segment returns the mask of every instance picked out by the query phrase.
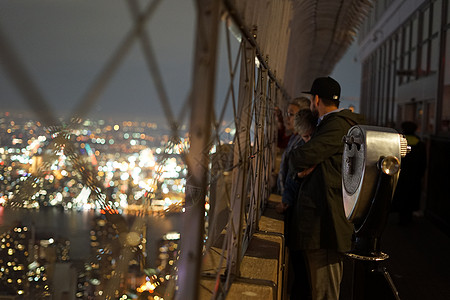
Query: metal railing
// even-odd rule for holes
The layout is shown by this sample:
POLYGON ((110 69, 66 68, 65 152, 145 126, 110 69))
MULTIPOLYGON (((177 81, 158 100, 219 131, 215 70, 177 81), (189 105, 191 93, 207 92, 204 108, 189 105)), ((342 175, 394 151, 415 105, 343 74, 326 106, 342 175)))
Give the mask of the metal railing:
MULTIPOLYGON (((271 187, 270 180, 274 170, 276 135, 275 107, 282 101, 285 94, 278 84, 266 61, 262 57, 255 38, 257 31, 250 32, 242 23, 229 1, 223 1, 226 12, 225 24, 233 24, 239 29, 242 40, 238 54, 234 61, 230 56, 229 50, 230 82, 233 82, 234 76, 238 76, 238 91, 236 100, 233 93, 228 93, 232 101, 236 133, 231 147, 226 148, 217 140, 215 145, 219 155, 225 160, 221 162, 224 169, 216 168, 209 178, 217 184, 226 184, 231 189, 231 193, 223 195, 210 195, 210 199, 216 201, 213 206, 217 209, 210 212, 213 222, 209 224, 209 237, 203 254, 213 261, 208 270, 203 268, 204 276, 215 277, 214 290, 208 290, 211 294, 211 298, 218 299, 225 298, 234 280, 239 278, 242 259, 252 237, 257 230, 260 218, 269 196, 271 187), (240 63, 239 75, 231 67, 240 63), (218 255, 216 262, 212 257, 218 255)), ((189 266, 186 260, 199 257, 199 240, 204 234, 200 226, 193 227, 189 226, 198 216, 202 216, 204 204, 203 201, 198 207, 198 212, 185 215, 186 220, 182 237, 182 246, 179 276, 180 282, 179 299, 195 299, 199 298, 198 285, 198 269, 194 268, 188 271, 189 266), (188 285, 185 274, 190 274, 192 280, 188 285), (192 240, 198 241, 196 245, 189 245, 192 240)), ((200 1, 198 20, 199 26, 204 25, 204 29, 198 29, 197 35, 204 34, 204 41, 208 38, 206 33, 211 33, 209 42, 216 42, 213 37, 215 33, 206 29, 216 28, 218 21, 211 17, 218 8, 209 1, 200 1)), ((190 153, 197 156, 197 162, 202 160, 205 167, 209 161, 208 154, 211 147, 210 143, 204 143, 200 153, 190 153)), ((215 66, 212 61, 209 70, 194 74, 202 82, 206 82, 215 66)), ((213 55, 214 47, 209 47, 210 53, 199 54, 203 49, 197 49, 196 64, 201 64, 205 58, 213 55)), ((226 27, 225 32, 228 46, 230 37, 229 31, 226 27)), ((191 134, 198 131, 191 123, 191 134)), ((212 101, 205 95, 203 102, 212 101)), ((208 168, 204 167, 201 174, 205 174, 208 168)), ((196 186, 197 190, 203 190, 202 186, 196 186)), ((220 189, 209 189, 217 193, 220 189)), ((202 113, 213 114, 212 110, 202 113)), ((230 85, 230 90, 234 92, 234 87, 230 85)), ((207 121, 203 126, 209 126, 207 121)))

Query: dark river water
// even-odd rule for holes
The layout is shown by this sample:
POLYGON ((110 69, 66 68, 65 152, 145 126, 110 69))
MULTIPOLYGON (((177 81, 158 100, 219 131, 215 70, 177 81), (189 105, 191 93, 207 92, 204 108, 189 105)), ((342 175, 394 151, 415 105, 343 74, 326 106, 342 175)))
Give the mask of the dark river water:
MULTIPOLYGON (((70 258, 74 260, 83 260, 87 259, 90 253, 90 232, 93 218, 95 217, 95 211, 66 211, 56 208, 48 208, 37 210, 4 208, 0 206, 0 234, 14 226, 17 221, 31 228, 33 225, 37 235, 44 235, 56 238, 62 238, 70 240, 70 258)), ((158 247, 157 243, 166 232, 180 231, 181 217, 175 214, 164 218, 152 216, 146 216, 145 221, 147 225, 147 254, 151 265, 156 256, 158 247)), ((134 217, 124 217, 131 223, 134 217)))

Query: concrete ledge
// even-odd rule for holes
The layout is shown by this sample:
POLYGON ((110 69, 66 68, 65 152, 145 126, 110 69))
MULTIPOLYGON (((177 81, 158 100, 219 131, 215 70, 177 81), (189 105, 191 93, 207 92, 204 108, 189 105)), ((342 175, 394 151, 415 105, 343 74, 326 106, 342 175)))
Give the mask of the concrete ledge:
MULTIPOLYGON (((269 199, 269 204, 259 222, 259 230, 253 236, 242 261, 240 271, 240 277, 234 280, 226 299, 280 299, 283 292, 283 281, 285 269, 284 246, 284 223, 281 215, 277 214, 275 210, 276 203, 281 202, 281 196, 275 195, 271 195, 269 199)), ((203 274, 209 274, 201 279, 200 299, 210 299, 215 287, 215 279, 214 275, 221 258, 222 249, 213 246, 205 257, 203 263, 203 274)), ((222 276, 226 264, 223 260, 221 271, 222 276)))

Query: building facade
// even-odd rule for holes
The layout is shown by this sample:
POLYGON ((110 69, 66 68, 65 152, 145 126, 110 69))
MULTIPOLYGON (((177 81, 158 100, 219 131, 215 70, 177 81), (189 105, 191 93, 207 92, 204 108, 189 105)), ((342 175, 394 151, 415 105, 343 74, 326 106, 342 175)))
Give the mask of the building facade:
POLYGON ((400 131, 400 124, 405 121, 414 121, 418 126, 417 133, 427 145, 428 167, 424 182, 422 207, 428 217, 436 221, 443 230, 450 232, 450 198, 446 192, 450 181, 450 112, 450 7, 449 0, 381 0, 374 3, 370 14, 360 29, 359 43, 359 56, 362 66, 361 95, 361 111, 372 125, 392 127, 400 131))

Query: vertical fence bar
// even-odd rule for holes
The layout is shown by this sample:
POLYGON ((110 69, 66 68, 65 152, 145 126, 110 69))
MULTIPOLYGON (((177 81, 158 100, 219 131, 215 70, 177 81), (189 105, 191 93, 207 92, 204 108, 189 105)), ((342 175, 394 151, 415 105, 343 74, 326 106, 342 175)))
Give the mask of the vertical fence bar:
POLYGON ((273 172, 274 174, 274 157, 275 159, 274 146, 275 141, 274 138, 274 126, 276 129, 277 125, 274 115, 275 115, 274 110, 275 105, 274 102, 274 82, 268 77, 267 95, 266 104, 266 116, 265 114, 266 128, 265 133, 267 146, 266 144, 265 152, 267 167, 265 175, 267 185, 267 197, 269 197, 271 193, 272 183, 273 185, 272 177, 273 172))
POLYGON ((258 128, 257 128, 259 140, 258 141, 259 145, 258 154, 257 177, 257 189, 258 195, 255 210, 256 208, 256 219, 254 220, 255 224, 254 223, 252 234, 257 230, 259 220, 262 214, 262 210, 265 202, 266 193, 265 192, 266 187, 264 184, 265 172, 268 167, 265 163, 266 159, 265 154, 265 146, 266 142, 265 129, 265 117, 266 113, 265 108, 267 104, 267 69, 261 66, 260 71, 260 88, 258 89, 259 113, 258 128))
POLYGON ((188 174, 186 188, 184 223, 182 230, 180 258, 178 269, 178 282, 179 286, 175 299, 182 299, 197 300, 199 295, 199 284, 204 233, 205 201, 207 182, 209 170, 209 144, 211 133, 211 124, 213 112, 217 53, 220 0, 197 0, 197 14, 196 45, 194 63, 193 87, 191 99, 190 148, 187 158, 188 174))
MULTIPOLYGON (((269 124, 267 128, 267 133, 270 144, 267 150, 270 158, 270 169, 267 171, 268 181, 272 186, 272 184, 276 185, 276 180, 274 175, 276 172, 276 164, 277 146, 276 148, 277 136, 278 124, 275 115, 275 107, 278 107, 277 94, 277 87, 275 83, 272 79, 269 79, 269 89, 268 93, 269 97, 269 104, 270 104, 268 108, 267 117, 269 124)), ((269 186, 269 194, 272 193, 269 186)))
POLYGON ((238 100, 238 108, 237 110, 239 114, 236 118, 236 131, 234 147, 234 164, 240 167, 233 169, 231 209, 232 214, 229 226, 230 234, 228 234, 228 248, 227 267, 228 277, 225 286, 226 291, 231 285, 233 277, 239 276, 239 270, 241 261, 243 226, 243 218, 245 211, 245 205, 248 196, 247 185, 247 176, 249 163, 250 147, 250 138, 251 118, 253 87, 255 64, 255 49, 245 40, 242 41, 243 52, 241 65, 238 100))
POLYGON ((265 124, 266 124, 264 132, 265 140, 265 166, 266 164, 265 173, 265 199, 267 204, 271 191, 272 185, 271 176, 274 169, 274 156, 272 155, 275 143, 274 134, 273 136, 274 131, 273 128, 278 126, 275 119, 274 108, 274 102, 272 96, 273 85, 273 81, 268 78, 267 91, 265 103, 265 124))
POLYGON ((261 102, 260 101, 261 79, 261 69, 257 68, 258 72, 256 78, 256 86, 254 91, 252 107, 253 124, 252 127, 253 133, 250 138, 251 142, 251 158, 249 162, 250 171, 249 186, 249 204, 246 210, 247 217, 247 221, 245 229, 245 233, 243 238, 244 250, 249 245, 252 235, 255 230, 258 215, 257 206, 257 202, 259 197, 258 174, 258 166, 260 146, 259 127, 261 102))

